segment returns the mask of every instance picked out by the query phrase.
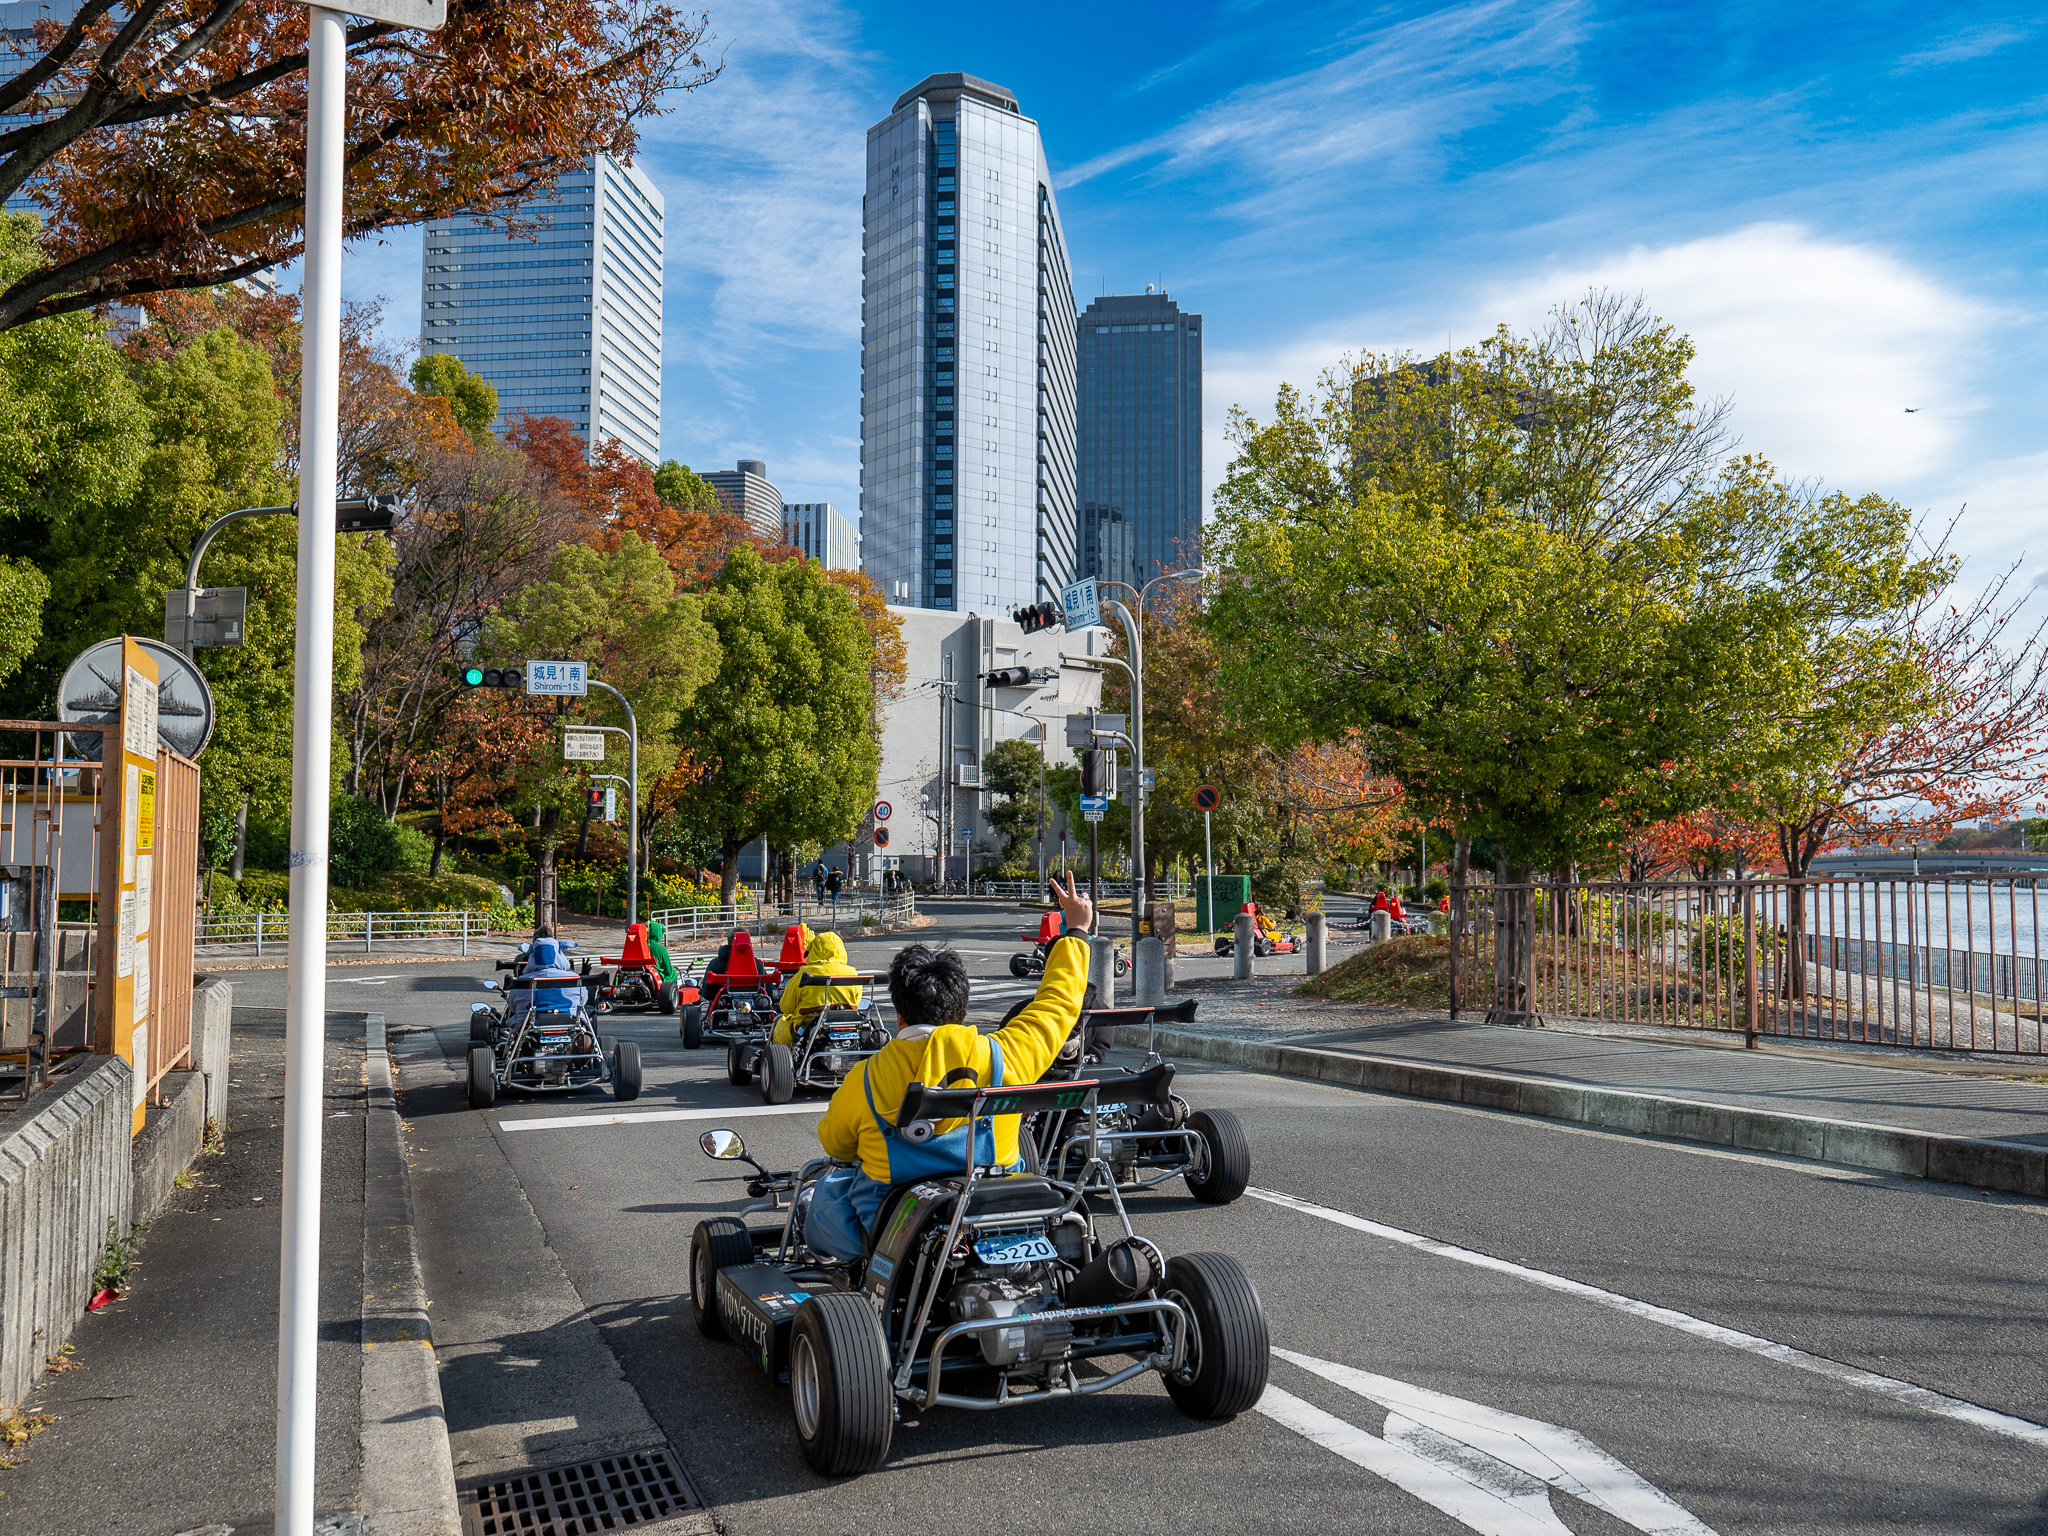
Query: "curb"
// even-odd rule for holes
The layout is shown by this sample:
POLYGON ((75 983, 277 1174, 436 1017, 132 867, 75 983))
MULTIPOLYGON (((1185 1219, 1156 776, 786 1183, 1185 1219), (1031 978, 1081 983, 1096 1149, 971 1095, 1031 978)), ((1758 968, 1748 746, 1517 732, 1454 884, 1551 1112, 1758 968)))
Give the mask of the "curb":
POLYGON ((394 1094, 384 1015, 365 1014, 367 1069, 360 1414, 361 1474, 359 1498, 366 1536, 462 1536, 454 1473, 415 1230, 413 1199, 394 1094))
MULTIPOLYGON (((1729 1106, 1480 1070, 1159 1029, 1155 1046, 1161 1053, 1402 1096, 1553 1119, 1629 1133, 1803 1158, 1837 1165, 2038 1197, 2048 1196, 2048 1147, 1729 1106)), ((1144 1047, 1144 1027, 1120 1026, 1118 1045, 1144 1047)))

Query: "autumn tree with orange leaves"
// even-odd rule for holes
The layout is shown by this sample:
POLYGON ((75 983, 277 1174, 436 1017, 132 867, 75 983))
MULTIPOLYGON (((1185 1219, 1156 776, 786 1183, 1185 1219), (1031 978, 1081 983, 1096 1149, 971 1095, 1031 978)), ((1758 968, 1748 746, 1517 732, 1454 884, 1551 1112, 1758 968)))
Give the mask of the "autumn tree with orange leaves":
MULTIPOLYGON (((25 193, 45 208, 44 261, 0 291, 0 330, 142 294, 217 286, 293 259, 303 250, 307 7, 290 0, 85 0, 71 19, 38 22, 32 53, 0 88, 0 114, 38 114, 0 132, 0 201, 25 193)), ((364 21, 347 29, 348 132, 342 201, 347 238, 462 212, 519 226, 559 180, 596 153, 631 159, 640 121, 663 110, 665 96, 705 85, 718 73, 704 58, 709 21, 651 0, 551 0, 545 5, 452 0, 444 27, 433 33, 364 21)))

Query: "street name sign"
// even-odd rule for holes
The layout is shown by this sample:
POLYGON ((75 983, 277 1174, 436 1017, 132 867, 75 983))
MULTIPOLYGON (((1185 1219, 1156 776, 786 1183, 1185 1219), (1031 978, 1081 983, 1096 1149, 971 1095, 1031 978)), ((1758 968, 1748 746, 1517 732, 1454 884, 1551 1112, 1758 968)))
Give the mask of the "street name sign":
POLYGON ((1089 577, 1068 586, 1062 590, 1061 599, 1064 615, 1064 626, 1069 632, 1100 625, 1102 621, 1100 601, 1095 578, 1089 577))
POLYGON ((600 733, 570 731, 565 734, 563 745, 564 761, 603 761, 605 756, 604 736, 600 733))
POLYGON ((526 692, 531 695, 554 696, 587 696, 587 665, 578 661, 529 660, 526 664, 526 692))

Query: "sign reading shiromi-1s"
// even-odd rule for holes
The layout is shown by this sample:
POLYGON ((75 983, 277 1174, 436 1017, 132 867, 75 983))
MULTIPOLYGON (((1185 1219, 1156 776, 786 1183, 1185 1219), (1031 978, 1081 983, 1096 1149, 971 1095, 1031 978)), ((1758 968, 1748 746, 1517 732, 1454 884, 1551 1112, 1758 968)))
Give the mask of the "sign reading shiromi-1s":
POLYGON ((587 664, 579 661, 527 660, 526 690, 529 695, 561 696, 587 696, 587 664))

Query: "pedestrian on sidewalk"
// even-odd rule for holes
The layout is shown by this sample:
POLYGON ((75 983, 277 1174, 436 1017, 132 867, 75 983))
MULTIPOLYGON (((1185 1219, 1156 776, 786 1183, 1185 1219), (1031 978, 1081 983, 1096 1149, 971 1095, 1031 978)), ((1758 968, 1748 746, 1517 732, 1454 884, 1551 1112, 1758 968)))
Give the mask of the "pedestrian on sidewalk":
POLYGON ((826 888, 826 868, 820 860, 811 873, 816 903, 822 904, 825 900, 826 888))
POLYGON ((837 909, 843 885, 842 873, 836 866, 827 872, 825 883, 825 889, 833 908, 832 922, 836 925, 838 918, 837 909))

